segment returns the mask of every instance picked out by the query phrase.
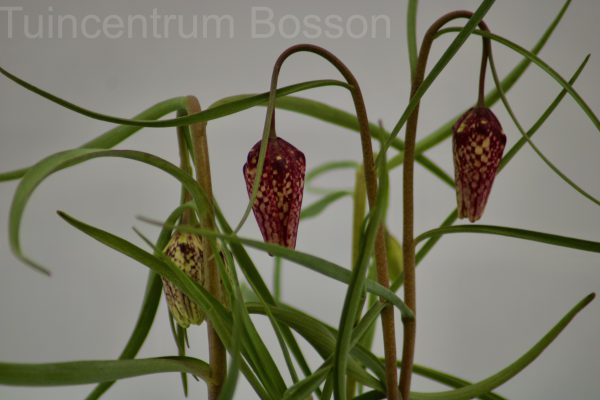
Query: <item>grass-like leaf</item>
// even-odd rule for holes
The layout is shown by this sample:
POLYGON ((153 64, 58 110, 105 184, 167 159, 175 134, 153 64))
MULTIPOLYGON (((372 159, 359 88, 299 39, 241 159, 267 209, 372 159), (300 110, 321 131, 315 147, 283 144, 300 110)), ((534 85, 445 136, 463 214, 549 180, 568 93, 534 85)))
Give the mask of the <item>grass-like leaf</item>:
MULTIPOLYGON (((161 296, 162 286, 162 281, 158 275, 150 270, 145 294, 140 313, 133 331, 124 349, 119 356, 119 360, 133 359, 137 354, 148 334, 153 323, 161 296)), ((115 382, 105 382, 98 385, 86 398, 86 400, 95 400, 101 397, 115 382)))
POLYGON ((204 204, 206 204, 203 192, 199 188, 193 178, 174 165, 160 158, 150 154, 136 151, 122 150, 75 149, 52 155, 39 162, 26 173, 16 190, 11 207, 9 219, 9 238, 11 249, 18 258, 30 266, 49 275, 48 270, 26 256, 21 249, 20 232, 22 217, 30 196, 39 184, 50 175, 60 170, 94 158, 107 157, 114 157, 131 159, 151 165, 168 173, 180 181, 191 194, 199 210, 205 210, 204 204))
POLYGON ((349 191, 335 191, 324 196, 320 199, 313 203, 303 208, 300 217, 303 219, 307 219, 315 217, 321 214, 326 208, 334 203, 339 200, 345 197, 351 196, 353 193, 349 191))
MULTIPOLYGON (((466 400, 478 397, 488 393, 514 377, 534 361, 556 338, 566 327, 580 311, 584 308, 596 297, 593 293, 587 296, 571 309, 556 325, 529 350, 513 363, 495 374, 476 383, 456 389, 448 391, 430 393, 412 392, 410 398, 413 400, 466 400)), ((385 395, 380 392, 372 391, 356 398, 361 400, 372 399, 384 399, 385 395)))
MULTIPOLYGON (((121 118, 100 113, 84 108, 52 94, 32 84, 0 67, 0 73, 9 79, 28 90, 41 96, 57 104, 70 110, 93 119, 116 124, 145 127, 171 127, 189 125, 196 122, 207 121, 225 116, 259 105, 268 101, 269 93, 265 93, 245 98, 239 101, 229 102, 220 106, 208 109, 202 112, 177 118, 165 120, 141 120, 121 118)), ((315 80, 287 86, 277 90, 276 96, 283 96, 301 91, 319 87, 330 86, 339 86, 348 88, 348 84, 344 82, 335 80, 315 80)))
MULTIPOLYGON (((418 141, 415 147, 415 154, 418 155, 440 143, 449 137, 452 131, 452 127, 458 119, 463 113, 462 111, 436 130, 418 141)), ((565 14, 572 0, 566 0, 556 16, 545 31, 532 48, 530 52, 536 55, 540 52, 548 41, 565 14)), ((528 68, 531 63, 530 59, 524 58, 502 81, 501 86, 505 92, 509 91, 528 68)), ((490 107, 498 101, 500 97, 497 90, 493 89, 486 95, 485 100, 486 106, 490 107)), ((391 158, 388 164, 390 170, 402 164, 403 160, 403 153, 391 158)))
POLYGON ((393 139, 397 136, 409 117, 415 109, 423 96, 435 80, 462 46, 492 6, 495 0, 484 0, 451 43, 423 81, 410 100, 404 112, 390 134, 390 138, 383 144, 381 151, 384 152, 388 149, 393 139))
POLYGON ((382 166, 379 170, 379 186, 376 200, 370 211, 370 216, 360 250, 356 265, 353 265, 351 279, 346 294, 340 320, 334 356, 333 373, 333 389, 334 397, 341 399, 346 399, 346 368, 354 324, 362 307, 362 299, 365 292, 366 273, 378 230, 383 222, 387 208, 389 184, 386 163, 385 150, 382 150, 382 166))
MULTIPOLYGON (((181 226, 177 228, 182 231, 196 233, 204 236, 215 237, 231 244, 243 244, 272 254, 296 263, 314 271, 322 274, 343 283, 351 283, 351 273, 349 270, 322 258, 274 244, 254 240, 233 235, 220 234, 216 232, 198 228, 194 228, 181 226)), ((385 288, 376 282, 370 280, 366 280, 365 285, 366 290, 373 294, 385 299, 395 306, 405 318, 413 318, 413 313, 406 306, 403 301, 390 290, 385 288)), ((152 224, 160 225, 162 223, 145 218, 141 219, 152 224)), ((260 292, 268 291, 265 284, 264 288, 260 292)))
MULTIPOLYGON (((533 142, 523 128, 516 116, 513 109, 500 86, 499 85, 499 80, 495 64, 491 52, 489 59, 492 73, 500 94, 502 102, 511 118, 524 139, 547 166, 565 182, 583 196, 597 205, 600 205, 600 200, 599 200, 579 186, 546 157, 543 153, 533 142)), ((589 59, 589 54, 584 60, 577 73, 582 70, 589 59)), ((565 88, 561 93, 566 92, 565 88)))
POLYGON ((20 386, 52 386, 75 385, 103 382, 107 382, 144 375, 169 372, 184 372, 192 374, 208 382, 210 381, 210 368, 208 364, 198 359, 186 357, 164 357, 132 360, 115 360, 83 361, 37 364, 0 363, 0 384, 20 386))
POLYGON ((407 9, 406 29, 407 35, 407 42, 408 56, 411 75, 411 81, 414 76, 416 68, 418 56, 417 41, 417 18, 418 0, 408 0, 407 9))
POLYGON ((355 170, 361 166, 358 162, 350 160, 342 160, 340 161, 334 161, 326 162, 313 168, 307 172, 305 179, 305 191, 317 194, 329 194, 338 190, 315 187, 313 183, 315 179, 327 173, 343 169, 351 169, 355 170))
MULTIPOLYGON (((473 384, 465 380, 441 371, 420 365, 416 364, 413 367, 413 372, 418 375, 422 376, 442 384, 455 388, 462 388, 473 384)), ((486 393, 478 396, 479 399, 484 400, 508 400, 503 397, 495 393, 486 393)))
POLYGON ((455 233, 471 233, 490 234, 504 236, 533 241, 590 252, 600 253, 600 242, 597 242, 569 237, 534 231, 508 227, 475 224, 473 225, 457 225, 437 228, 423 233, 418 236, 414 241, 417 243, 429 237, 455 233))
MULTIPOLYGON (((174 284, 203 310, 221 339, 228 350, 233 348, 232 327, 233 321, 230 313, 208 292, 175 266, 165 257, 160 258, 143 250, 127 241, 112 234, 79 221, 62 212, 58 212, 60 216, 71 225, 111 248, 124 254, 168 279, 174 284)), ((249 362, 241 362, 241 369, 253 387, 262 398, 277 400, 285 390, 277 368, 264 344, 251 324, 245 324, 241 341, 245 359, 249 362), (276 382, 280 381, 282 386, 276 382)))

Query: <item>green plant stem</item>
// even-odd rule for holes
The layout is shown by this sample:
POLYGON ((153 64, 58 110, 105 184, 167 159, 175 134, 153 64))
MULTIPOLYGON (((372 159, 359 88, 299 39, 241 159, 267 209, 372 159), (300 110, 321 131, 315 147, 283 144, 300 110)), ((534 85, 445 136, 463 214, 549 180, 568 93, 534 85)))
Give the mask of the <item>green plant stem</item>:
MULTIPOLYGON (((200 222, 200 226, 206 229, 215 230, 214 212, 212 206, 213 198, 206 128, 206 122, 200 122, 191 125, 192 140, 194 144, 195 164, 197 179, 207 198, 208 208, 200 222)), ((208 386, 208 400, 217 400, 227 374, 226 349, 209 319, 207 325, 210 364, 211 368, 211 381, 208 386)), ((206 261, 205 272, 208 285, 207 290, 222 303, 222 296, 219 275, 212 247, 207 245, 205 249, 205 257, 206 261)), ((188 95, 186 110, 190 115, 201 112, 200 104, 196 98, 188 95)))
MULTIPOLYGON (((192 175, 192 170, 189 159, 189 153, 186 138, 189 132, 187 126, 178 126, 177 131, 178 146, 180 161, 180 166, 182 170, 192 175)), ((193 210, 187 207, 183 212, 181 218, 181 223, 185 225, 193 224, 193 210)), ((192 200, 191 195, 182 184, 182 188, 180 204, 186 204, 192 200)), ((185 110, 179 110, 177 114, 178 117, 183 116, 187 114, 185 110)))
MULTIPOLYGON (((405 304, 416 314, 416 287, 415 264, 414 219, 414 169, 416 136, 420 101, 419 101, 407 121, 404 156, 403 181, 403 247, 404 282, 405 304)), ((423 39, 411 88, 411 98, 417 92, 424 79, 425 71, 430 50, 437 31, 447 23, 458 18, 470 18, 474 13, 460 10, 446 14, 435 21, 427 31, 423 39)), ((403 339, 402 362, 399 386, 402 399, 409 400, 416 336, 416 319, 403 318, 403 339)), ((479 82, 479 94, 478 103, 483 102, 484 93, 485 68, 489 47, 489 41, 484 40, 484 48, 482 60, 481 74, 479 82)), ((488 31, 487 27, 482 20, 479 24, 482 29, 488 31)))
MULTIPOLYGON (((343 76, 349 84, 359 124, 368 203, 371 209, 375 204, 377 192, 377 179, 374 162, 369 123, 362 93, 357 80, 345 64, 332 53, 318 46, 307 44, 299 44, 289 48, 280 55, 274 65, 271 81, 269 103, 264 127, 270 128, 274 117, 275 103, 275 95, 279 73, 284 61, 294 53, 303 52, 309 52, 321 56, 334 66, 343 76)), ((393 308, 388 304, 382 312, 382 319, 383 337, 386 365, 387 396, 391 400, 399 400, 396 384, 397 379, 395 329, 393 308)), ((377 268, 378 282, 385 287, 389 287, 389 277, 387 265, 387 255, 383 225, 378 227, 374 248, 377 268)), ((259 171, 261 166, 259 161, 259 171)))

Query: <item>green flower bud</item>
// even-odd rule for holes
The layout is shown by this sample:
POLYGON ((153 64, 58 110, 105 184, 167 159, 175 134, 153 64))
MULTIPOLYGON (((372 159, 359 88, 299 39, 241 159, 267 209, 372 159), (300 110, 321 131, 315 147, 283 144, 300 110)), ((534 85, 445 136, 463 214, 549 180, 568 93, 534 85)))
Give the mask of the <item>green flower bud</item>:
MULTIPOLYGON (((204 244, 202 238, 196 235, 188 233, 175 232, 164 250, 164 254, 182 271, 193 280, 204 287, 206 278, 205 269, 204 244)), ((171 282, 163 277, 163 287, 169 310, 178 325, 185 329, 191 324, 199 325, 204 321, 205 316, 198 306, 193 302, 171 282)))

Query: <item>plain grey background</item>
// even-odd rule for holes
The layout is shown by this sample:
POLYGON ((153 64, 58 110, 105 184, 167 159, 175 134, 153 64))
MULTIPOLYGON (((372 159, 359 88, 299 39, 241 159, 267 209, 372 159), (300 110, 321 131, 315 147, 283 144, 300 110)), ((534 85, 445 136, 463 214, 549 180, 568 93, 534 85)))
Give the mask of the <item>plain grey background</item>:
MULTIPOLYGON (((205 106, 228 95, 267 91, 273 61, 288 45, 307 41, 327 47, 345 61, 361 82, 371 121, 381 118, 389 129, 396 123, 408 100, 409 76, 405 37, 406 1, 169 1, 35 1, 2 0, 0 6, 24 7, 15 19, 13 38, 8 38, 6 12, 0 13, 0 65, 59 96, 97 111, 126 118, 159 101, 176 95, 195 94, 205 106), (183 39, 174 34, 167 38, 25 38, 22 16, 72 14, 78 18, 152 14, 154 7, 160 15, 232 15, 235 37, 183 39), (278 33, 267 39, 251 38, 251 7, 272 7, 276 20, 285 16, 388 15, 391 37, 288 38, 278 33)), ((178 184, 164 174, 129 160, 95 160, 52 176, 37 189, 25 213, 22 232, 24 250, 53 271, 51 279, 22 266, 10 253, 6 230, 15 182, 0 184, 0 361, 37 362, 117 358, 137 318, 147 273, 146 269, 73 230, 54 214, 59 209, 143 245, 130 228, 135 225, 151 236, 157 230, 136 220, 137 214, 162 219, 178 203, 178 184)), ((419 268, 417 362, 476 381, 500 370, 524 353, 580 299, 600 287, 599 257, 595 254, 493 236, 455 235, 444 238, 419 268)), ((596 240, 600 237, 600 215, 597 206, 568 187, 527 147, 497 179, 482 223, 512 226, 596 240)), ((54 152, 74 147, 111 128, 110 124, 91 120, 46 101, 5 79, 0 79, 0 171, 31 164, 54 152)), ((575 320, 545 353, 521 374, 498 390, 510 399, 594 399, 600 397, 600 305, 596 301, 575 320)), ((247 200, 241 169, 248 150, 260 138, 265 108, 255 108, 208 124, 215 194, 230 221, 239 221, 247 200)), ((582 187, 599 197, 600 143, 596 129, 571 99, 567 97, 534 138, 545 154, 582 187)), ((598 22, 600 1, 575 0, 541 56, 567 79, 589 52, 593 55, 575 87, 596 113, 600 104, 600 50, 598 22)), ((419 138, 469 107, 475 100, 481 41, 472 37, 439 78, 422 102, 419 138)), ((278 112, 278 133, 305 152, 309 169, 328 160, 360 160, 358 134, 295 114, 278 112)), ((562 6, 561 0, 511 1, 497 2, 485 18, 492 30, 530 49, 562 6)), ((337 326, 345 287, 292 264, 284 262, 283 299, 337 326)), ((301 223, 297 248, 348 266, 352 204, 345 198, 317 219, 301 223)), ((530 127, 561 89, 552 79, 532 66, 508 96, 524 126, 530 127)), ((455 192, 418 167, 416 174, 416 233, 437 226, 454 206, 455 192)), ((164 374, 120 381, 104 398, 111 399, 158 399, 183 397, 178 374, 164 374)), ((284 65, 280 85, 314 79, 339 78, 332 67, 313 55, 295 55, 284 65)), ((176 163, 177 155, 174 129, 145 129, 118 147, 153 152, 176 163)), ((82 399, 93 387, 17 388, 0 386, 0 399, 82 399)), ((162 303, 153 329, 139 356, 146 357, 176 354, 162 303)), ((421 1, 418 17, 419 39, 436 17, 455 9, 476 9, 478 1, 421 1)), ((393 171, 389 229, 401 236, 401 168, 393 171)), ((340 88, 325 88, 300 94, 352 111, 349 94, 340 88)), ((516 53, 494 44, 495 58, 502 76, 520 60, 516 53)), ((192 355, 207 359, 205 326, 191 329, 192 355)), ((451 174, 451 149, 448 140, 427 154, 451 174)), ((343 172, 325 177, 318 183, 343 188, 352 186, 352 173, 343 172)), ((520 135, 501 106, 494 107, 512 146, 520 135)), ((252 252, 266 281, 271 281, 272 262, 268 256, 252 252)), ((414 390, 436 391, 443 387, 417 377, 414 390)), ((240 381, 235 398, 252 399, 256 397, 247 384, 240 381)), ((248 220, 241 233, 254 238, 260 235, 253 218, 248 220)), ((265 319, 255 319, 274 349, 277 345, 265 319)), ((204 384, 192 383, 190 398, 206 398, 204 384)), ((451 38, 447 36, 434 45, 431 60, 435 61, 451 38)), ((311 365, 319 365, 319 357, 309 350, 311 365)), ((317 199, 307 193, 304 205, 317 199)))

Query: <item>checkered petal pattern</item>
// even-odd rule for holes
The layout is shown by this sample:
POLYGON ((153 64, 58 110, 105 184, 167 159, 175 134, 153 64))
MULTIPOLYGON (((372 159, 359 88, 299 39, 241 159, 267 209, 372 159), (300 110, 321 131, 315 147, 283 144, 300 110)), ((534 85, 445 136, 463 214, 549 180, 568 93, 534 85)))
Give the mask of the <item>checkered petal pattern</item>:
MULTIPOLYGON (((266 242, 278 244, 290 248, 295 248, 303 194, 305 172, 306 168, 304 154, 285 140, 278 138, 269 138, 261 180, 256 199, 253 205, 253 211, 263 237, 266 242)), ((252 193, 252 188, 256 175, 258 161, 261 142, 257 142, 248 153, 247 162, 243 168, 243 172, 249 197, 252 193)))
POLYGON ((476 107, 467 111, 456 123, 453 128, 453 149, 455 172, 455 180, 458 214, 459 218, 468 218, 472 223, 481 218, 489 196, 506 143, 506 137, 498 120, 489 108, 476 107))

